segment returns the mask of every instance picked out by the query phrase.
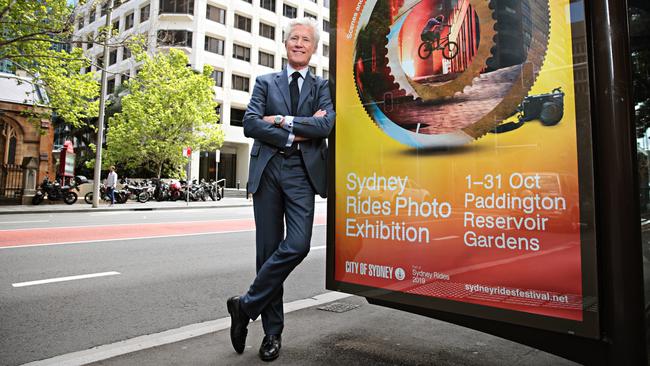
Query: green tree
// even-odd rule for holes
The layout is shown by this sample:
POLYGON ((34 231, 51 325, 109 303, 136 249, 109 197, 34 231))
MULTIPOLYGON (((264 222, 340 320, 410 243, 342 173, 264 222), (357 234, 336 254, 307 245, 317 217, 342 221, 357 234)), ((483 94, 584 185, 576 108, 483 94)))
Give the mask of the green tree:
POLYGON ((0 60, 9 60, 17 68, 25 70, 34 78, 34 82, 44 87, 48 94, 51 108, 68 123, 76 127, 82 126, 88 119, 98 115, 97 97, 100 89, 93 73, 81 74, 80 69, 90 67, 90 60, 84 56, 81 48, 71 47, 72 34, 75 20, 75 8, 65 0, 0 0, 0 60))
POLYGON ((224 134, 220 127, 215 109, 217 104, 214 100, 214 81, 210 76, 212 68, 206 65, 202 72, 196 72, 187 67, 188 57, 180 50, 170 49, 168 53, 161 52, 153 56, 148 55, 143 49, 135 47, 133 52, 138 62, 142 62, 142 66, 137 76, 128 81, 127 88, 128 94, 121 98, 122 110, 109 119, 107 135, 106 164, 119 164, 131 169, 148 164, 160 177, 164 165, 171 167, 173 172, 181 172, 186 159, 182 155, 182 147, 190 147, 194 150, 219 148, 223 144, 224 134))

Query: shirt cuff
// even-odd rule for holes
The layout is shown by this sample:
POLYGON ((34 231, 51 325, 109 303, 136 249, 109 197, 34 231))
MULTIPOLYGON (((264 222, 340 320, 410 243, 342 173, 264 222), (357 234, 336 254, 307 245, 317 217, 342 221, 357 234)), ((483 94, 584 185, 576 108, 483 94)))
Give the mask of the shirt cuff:
POLYGON ((292 144, 294 140, 295 136, 293 133, 290 133, 288 137, 287 143, 286 143, 285 147, 291 147, 292 144))
POLYGON ((293 129, 293 122, 294 116, 285 116, 284 119, 284 123, 282 127, 284 129, 292 133, 293 129))

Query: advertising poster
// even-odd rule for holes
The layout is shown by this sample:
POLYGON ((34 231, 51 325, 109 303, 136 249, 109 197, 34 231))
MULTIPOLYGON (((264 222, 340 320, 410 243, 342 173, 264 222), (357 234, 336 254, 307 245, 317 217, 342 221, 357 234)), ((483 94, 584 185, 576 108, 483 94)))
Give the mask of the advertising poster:
POLYGON ((390 296, 393 301, 584 335, 594 334, 597 306, 593 212, 588 76, 583 2, 565 0, 414 0, 357 0, 336 3, 336 110, 334 189, 335 211, 329 223, 334 225, 333 288, 362 294, 370 290, 390 296))

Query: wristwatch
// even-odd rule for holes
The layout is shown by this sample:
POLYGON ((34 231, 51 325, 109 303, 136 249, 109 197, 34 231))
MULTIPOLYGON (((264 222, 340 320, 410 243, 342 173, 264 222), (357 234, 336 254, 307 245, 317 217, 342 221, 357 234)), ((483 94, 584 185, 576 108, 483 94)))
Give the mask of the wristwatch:
POLYGON ((284 119, 284 117, 279 115, 276 115, 274 118, 274 126, 277 127, 281 127, 281 124, 284 119))

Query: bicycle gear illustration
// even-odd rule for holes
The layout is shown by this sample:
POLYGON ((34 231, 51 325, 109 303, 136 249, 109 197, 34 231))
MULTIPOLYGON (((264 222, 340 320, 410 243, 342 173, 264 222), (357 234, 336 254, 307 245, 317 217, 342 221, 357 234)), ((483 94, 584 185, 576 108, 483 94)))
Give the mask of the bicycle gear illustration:
POLYGON ((471 85, 473 80, 486 66, 487 59, 492 56, 491 49, 496 45, 494 38, 496 34, 495 29, 496 22, 493 16, 493 12, 489 5, 489 0, 468 0, 479 20, 479 27, 480 37, 478 49, 469 66, 456 78, 441 85, 431 86, 417 82, 404 73, 401 63, 399 40, 399 34, 406 19, 411 12, 422 0, 411 0, 404 3, 397 14, 395 23, 390 27, 390 31, 387 37, 388 42, 386 46, 389 69, 399 87, 414 98, 421 98, 424 102, 452 96, 457 92, 462 92, 466 86, 471 85))
MULTIPOLYGON (((412 119, 402 119, 399 113, 391 112, 387 107, 393 100, 386 100, 385 96, 399 90, 404 94, 401 98, 398 94, 395 104, 405 103, 407 109, 411 103, 446 103, 465 110, 472 107, 463 106, 463 102, 470 100, 481 87, 472 86, 489 64, 497 45, 495 40, 499 30, 498 18, 491 0, 467 0, 478 19, 479 35, 477 51, 467 68, 458 74, 455 79, 436 85, 423 84, 406 75, 402 67, 400 53, 400 33, 407 17, 421 0, 407 0, 392 18, 387 18, 387 3, 375 0, 367 0, 364 5, 355 34, 354 68, 355 85, 366 112, 377 127, 397 141, 410 146, 433 148, 460 146, 471 142, 483 136, 513 114, 517 107, 529 92, 536 80, 544 62, 548 45, 550 28, 550 11, 548 0, 529 0, 530 36, 522 63, 514 65, 506 84, 502 98, 479 113, 464 127, 453 128, 433 127, 433 132, 420 130, 420 122, 414 129, 412 119), (371 56, 373 71, 368 76, 367 65, 371 56), (362 44, 371 41, 372 53, 362 44), (387 75, 381 76, 382 69, 387 75), (442 132, 436 133, 436 128, 442 132)), ((420 119, 425 127, 428 121, 420 119)), ((493 70, 500 71, 500 67, 493 70)))

